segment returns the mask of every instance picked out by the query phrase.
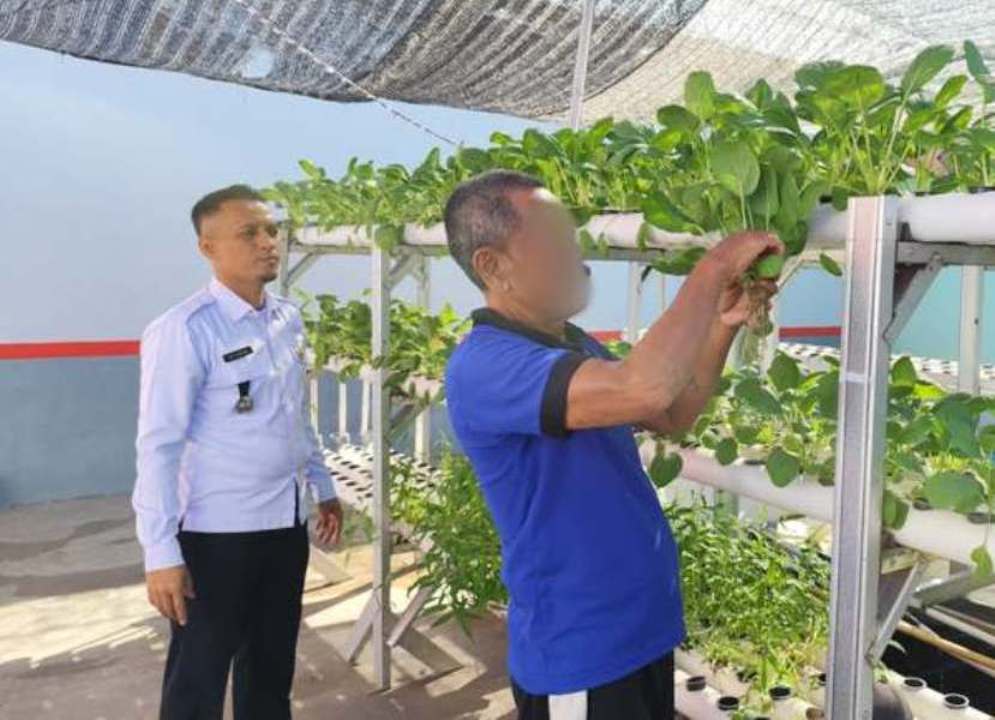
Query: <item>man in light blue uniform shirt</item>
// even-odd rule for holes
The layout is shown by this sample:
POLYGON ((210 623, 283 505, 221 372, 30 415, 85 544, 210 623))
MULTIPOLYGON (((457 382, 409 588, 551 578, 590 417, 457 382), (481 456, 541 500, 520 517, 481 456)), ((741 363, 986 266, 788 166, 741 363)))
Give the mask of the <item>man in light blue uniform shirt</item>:
POLYGON ((191 212, 201 251, 215 272, 211 284, 153 321, 144 332, 141 347, 141 385, 137 445, 137 479, 133 495, 138 537, 143 547, 149 600, 171 623, 172 634, 164 678, 160 716, 163 720, 221 719, 229 667, 233 667, 233 703, 235 720, 289 718, 291 686, 309 546, 302 495, 307 488, 318 505, 317 541, 338 542, 343 516, 305 406, 305 333, 299 310, 289 301, 266 292, 265 285, 278 277, 277 226, 262 197, 250 188, 236 185, 206 195, 191 212))

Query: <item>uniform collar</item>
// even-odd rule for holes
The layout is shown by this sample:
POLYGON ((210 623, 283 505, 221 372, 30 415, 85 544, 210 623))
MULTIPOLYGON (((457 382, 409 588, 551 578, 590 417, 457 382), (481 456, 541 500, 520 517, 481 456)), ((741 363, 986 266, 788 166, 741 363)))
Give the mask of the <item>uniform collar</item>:
POLYGON ((210 281, 209 290, 216 299, 229 319, 233 322, 237 322, 247 316, 256 313, 268 317, 273 308, 272 298, 268 292, 264 290, 263 295, 264 304, 262 310, 257 310, 249 303, 235 293, 215 277, 210 281))
POLYGON ((548 347, 561 348, 578 351, 583 349, 583 343, 586 333, 579 327, 567 321, 565 328, 565 338, 563 339, 506 317, 493 309, 484 307, 473 311, 471 315, 474 325, 488 325, 523 336, 548 347))

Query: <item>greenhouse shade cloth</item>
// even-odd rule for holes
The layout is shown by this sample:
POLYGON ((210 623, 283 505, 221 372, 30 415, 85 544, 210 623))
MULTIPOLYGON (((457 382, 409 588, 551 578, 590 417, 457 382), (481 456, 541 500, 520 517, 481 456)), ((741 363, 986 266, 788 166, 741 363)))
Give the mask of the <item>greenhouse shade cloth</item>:
MULTIPOLYGON (((583 0, 339 0, 334 2, 251 0, 0 0, 0 39, 107 62, 174 71, 266 89, 340 101, 370 100, 374 97, 499 112, 529 118, 563 118, 568 109, 583 0)), ((679 98, 686 73, 698 69, 711 70, 720 88, 741 91, 758 76, 785 87, 797 66, 818 59, 841 59, 897 71, 926 45, 973 39, 987 58, 995 57, 995 8, 989 0, 967 0, 958 3, 914 0, 596 0, 586 87, 585 120, 613 114, 617 118, 650 119, 658 106, 679 98)))

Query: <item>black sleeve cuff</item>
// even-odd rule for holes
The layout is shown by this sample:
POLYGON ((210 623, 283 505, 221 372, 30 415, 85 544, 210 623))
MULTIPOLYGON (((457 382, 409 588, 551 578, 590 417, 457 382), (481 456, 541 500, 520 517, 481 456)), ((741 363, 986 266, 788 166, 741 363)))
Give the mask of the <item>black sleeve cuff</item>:
POLYGON ((542 433, 559 438, 565 438, 569 433, 566 424, 567 401, 569 384, 574 374, 583 362, 587 359, 582 353, 568 352, 556 360, 552 367, 544 389, 541 405, 540 426, 542 433))

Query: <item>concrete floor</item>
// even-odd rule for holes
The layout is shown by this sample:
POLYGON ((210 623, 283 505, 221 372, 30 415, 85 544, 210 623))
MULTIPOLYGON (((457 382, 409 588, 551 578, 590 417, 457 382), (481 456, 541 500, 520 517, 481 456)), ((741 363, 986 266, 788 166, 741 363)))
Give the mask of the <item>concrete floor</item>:
MULTIPOLYGON (((0 716, 5 720, 122 720, 156 718, 161 675, 168 638, 168 625, 146 602, 139 551, 127 498, 117 497, 33 505, 0 512, 0 716)), ((489 616, 473 624, 472 640, 450 623, 433 629, 426 619, 416 625, 432 641, 431 658, 415 658, 402 649, 394 653, 395 688, 385 693, 374 692, 370 654, 364 651, 355 667, 342 658, 352 622, 360 613, 368 593, 371 553, 361 536, 330 556, 345 572, 332 583, 313 568, 309 570, 293 698, 296 720, 347 718, 351 720, 474 718, 489 720, 512 717, 513 704, 504 671, 504 625, 498 618, 489 616)), ((393 559, 399 574, 392 599, 396 612, 402 608, 415 573, 403 571, 415 558, 409 553, 398 553, 393 559)))

